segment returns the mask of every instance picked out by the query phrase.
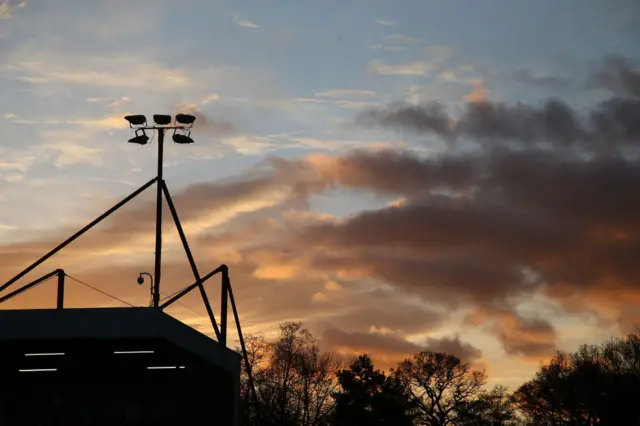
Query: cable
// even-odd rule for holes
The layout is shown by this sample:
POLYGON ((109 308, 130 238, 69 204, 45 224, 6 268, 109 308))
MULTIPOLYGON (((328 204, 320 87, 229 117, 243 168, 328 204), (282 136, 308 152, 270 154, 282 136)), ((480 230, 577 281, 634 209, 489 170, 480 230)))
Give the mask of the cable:
MULTIPOLYGON (((201 312, 198 311, 186 304, 178 300, 177 299, 174 303, 179 305, 189 310, 197 315, 202 318, 207 320, 210 318, 209 317, 201 312)), ((166 296, 161 300, 165 300, 177 294, 183 290, 179 290, 168 296, 166 294, 162 293, 163 296, 166 296)))
POLYGON ((165 297, 161 299, 161 302, 168 300, 168 299, 173 297, 184 290, 190 286, 187 286, 183 288, 178 290, 173 293, 169 295, 163 294, 165 297))
MULTIPOLYGON (((203 317, 208 319, 208 316, 207 316, 182 302, 178 300, 173 303, 175 303, 184 307, 196 314, 203 317)), ((165 300, 171 297, 172 297, 178 293, 183 290, 179 290, 170 295, 162 294, 166 297, 165 298, 160 300, 165 300)))
POLYGON ((131 307, 136 307, 136 306, 117 297, 97 288, 86 283, 65 273, 65 276, 93 290, 111 298, 118 301, 131 307))
POLYGON ((208 319, 208 316, 207 316, 200 312, 181 302, 177 301, 175 302, 180 305, 198 315, 202 317, 203 318, 208 319))

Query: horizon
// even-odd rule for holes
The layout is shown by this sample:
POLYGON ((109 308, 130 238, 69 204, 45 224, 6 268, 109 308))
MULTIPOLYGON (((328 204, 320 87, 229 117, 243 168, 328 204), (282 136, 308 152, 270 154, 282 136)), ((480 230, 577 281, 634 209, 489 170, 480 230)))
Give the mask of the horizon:
MULTIPOLYGON (((558 351, 575 351, 582 343, 597 344, 640 328, 640 272, 633 255, 640 239, 636 226, 640 205, 633 190, 640 181, 638 157, 640 94, 640 6, 632 1, 618 0, 604 4, 491 1, 472 9, 462 2, 406 1, 394 6, 381 0, 299 5, 288 1, 276 8, 261 3, 190 0, 181 7, 169 0, 88 4, 78 0, 28 2, 0 0, 0 85, 4 94, 0 103, 0 285, 155 175, 156 139, 143 146, 126 143, 134 135, 124 118, 127 114, 195 114, 192 146, 165 141, 165 177, 202 276, 222 264, 228 264, 244 333, 274 336, 284 321, 302 321, 328 350, 344 354, 367 353, 384 369, 423 349, 447 351, 487 370, 490 384, 503 384, 514 390, 558 351)), ((20 281, 25 284, 57 268, 135 305, 148 304, 148 287, 135 284, 140 271, 153 273, 155 199, 150 189, 20 281)), ((165 212, 162 291, 166 296, 194 281, 167 208, 165 212)), ((167 312, 208 335, 214 334, 197 295, 193 294, 167 312)), ((55 307, 55 286, 43 285, 2 305, 2 309, 55 307)), ((87 288, 70 284, 66 293, 68 307, 123 305, 87 288)), ((217 283, 206 286, 219 319, 217 283)))

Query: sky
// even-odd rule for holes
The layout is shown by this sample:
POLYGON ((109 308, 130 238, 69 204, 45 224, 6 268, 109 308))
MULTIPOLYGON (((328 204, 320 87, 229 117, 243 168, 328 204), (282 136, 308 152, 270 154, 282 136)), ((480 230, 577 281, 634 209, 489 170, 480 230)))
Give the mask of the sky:
MULTIPOLYGON (((347 354, 366 352, 384 369, 420 350, 444 350, 488 371, 490 382, 517 387, 558 350, 573 350, 636 330, 640 323, 640 267, 634 256, 640 245, 640 173, 637 144, 640 140, 640 4, 636 1, 419 1, 357 0, 338 2, 180 0, 101 1, 61 0, 4 1, 0 1, 0 278, 2 283, 155 175, 156 140, 145 146, 126 143, 133 133, 123 118, 126 114, 194 113, 193 145, 166 144, 164 173, 201 273, 228 264, 245 333, 273 335, 283 321, 303 321, 325 349, 347 354)), ((148 191, 27 276, 23 284, 60 267, 78 279, 139 307, 148 303, 148 287, 135 284, 140 272, 153 272, 154 192, 148 191)), ((194 280, 166 210, 162 293, 168 296, 194 280)), ((53 307, 55 286, 45 284, 4 304, 5 309, 53 307)), ((204 309, 195 294, 168 312, 211 335, 204 309)), ((70 282, 67 306, 122 306, 120 302, 70 282)), ((206 283, 219 307, 218 281, 206 283)))

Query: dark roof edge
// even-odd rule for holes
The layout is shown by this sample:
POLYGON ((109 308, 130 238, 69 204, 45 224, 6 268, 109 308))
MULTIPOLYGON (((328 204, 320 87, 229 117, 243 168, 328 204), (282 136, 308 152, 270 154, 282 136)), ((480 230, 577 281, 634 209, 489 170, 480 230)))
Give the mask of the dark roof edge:
POLYGON ((238 376, 240 367, 240 355, 198 331, 158 309, 141 307, 131 307, 129 308, 82 308, 19 310, 0 310, 0 340, 76 339, 89 338, 106 339, 137 338, 159 338, 164 339, 238 376))

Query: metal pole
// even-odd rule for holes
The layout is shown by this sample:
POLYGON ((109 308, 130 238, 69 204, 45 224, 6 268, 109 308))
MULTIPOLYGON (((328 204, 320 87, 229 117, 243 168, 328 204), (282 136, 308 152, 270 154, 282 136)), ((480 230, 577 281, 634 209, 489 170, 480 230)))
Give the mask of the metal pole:
POLYGON ((57 304, 57 309, 63 309, 64 307, 65 274, 63 270, 57 270, 58 280, 57 304))
POLYGON ((221 336, 220 343, 226 347, 227 341, 227 327, 228 305, 228 294, 229 282, 228 269, 224 269, 222 278, 221 301, 221 321, 220 332, 221 336))
POLYGON ((153 276, 149 273, 145 272, 141 272, 138 279, 138 282, 141 286, 144 282, 142 277, 145 276, 149 277, 150 281, 150 308, 153 304, 154 288, 154 281, 153 276))
POLYGON ((158 308, 160 303, 161 262, 162 240, 162 190, 164 182, 163 179, 163 148, 165 132, 164 128, 158 128, 158 147, 157 180, 156 226, 155 259, 154 284, 153 307, 158 308))
POLYGON ((228 284, 228 295, 230 300, 238 334, 245 363, 245 368, 247 373, 250 390, 254 398, 257 413, 260 420, 262 419, 261 411, 253 378, 251 366, 249 361, 243 334, 242 331, 239 316, 234 298, 231 284, 229 279, 228 284))
POLYGON ((121 201, 82 229, 49 252, 10 280, 0 287, 0 292, 1 292, 34 269, 62 249, 89 230, 104 219, 141 193, 154 183, 156 182, 157 178, 154 178, 148 182, 137 190, 121 201))

